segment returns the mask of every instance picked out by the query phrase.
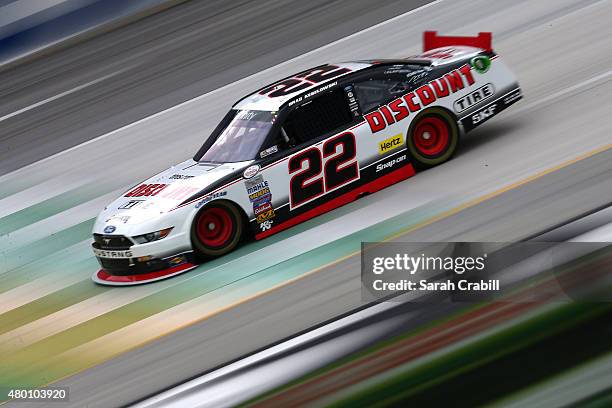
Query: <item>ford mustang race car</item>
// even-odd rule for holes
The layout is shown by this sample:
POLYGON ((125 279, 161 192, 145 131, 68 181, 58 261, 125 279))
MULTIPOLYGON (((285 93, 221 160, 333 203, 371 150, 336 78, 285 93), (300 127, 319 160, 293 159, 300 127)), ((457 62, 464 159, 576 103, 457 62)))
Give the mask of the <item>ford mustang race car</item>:
POLYGON ((418 170, 438 165, 450 159, 457 150, 461 134, 470 131, 522 98, 516 78, 493 50, 491 33, 481 33, 475 37, 445 37, 426 31, 423 54, 408 58, 392 60, 368 60, 319 66, 293 75, 261 89, 236 102, 192 159, 182 162, 132 188, 104 209, 95 222, 92 247, 102 268, 92 276, 96 283, 111 285, 127 285, 159 280, 190 270, 205 260, 229 253, 245 238, 261 239, 410 177, 418 170))

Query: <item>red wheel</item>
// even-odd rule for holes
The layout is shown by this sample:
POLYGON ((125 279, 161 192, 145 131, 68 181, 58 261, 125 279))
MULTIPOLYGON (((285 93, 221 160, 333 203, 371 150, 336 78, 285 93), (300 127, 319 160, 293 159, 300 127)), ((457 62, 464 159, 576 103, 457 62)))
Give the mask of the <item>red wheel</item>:
POLYGON ((229 252, 234 249, 240 240, 243 228, 241 215, 234 205, 228 202, 220 201, 205 207, 197 214, 192 227, 192 244, 197 253, 206 257, 213 257, 222 255, 229 252))
POLYGON ((438 117, 432 116, 422 118, 416 126, 413 135, 415 147, 419 150, 420 153, 426 156, 436 156, 445 150, 448 146, 450 138, 449 137, 449 129, 446 123, 438 117))
POLYGON ((417 116, 413 121, 408 131, 407 146, 410 152, 415 165, 420 168, 425 168, 434 166, 443 163, 452 157, 456 150, 459 138, 459 129, 456 119, 447 111, 441 108, 430 108, 417 116))
POLYGON ((212 207, 204 210, 199 216, 197 222, 197 234, 200 241, 205 245, 211 247, 223 247, 231 237, 233 226, 233 220, 227 211, 221 208, 212 207))

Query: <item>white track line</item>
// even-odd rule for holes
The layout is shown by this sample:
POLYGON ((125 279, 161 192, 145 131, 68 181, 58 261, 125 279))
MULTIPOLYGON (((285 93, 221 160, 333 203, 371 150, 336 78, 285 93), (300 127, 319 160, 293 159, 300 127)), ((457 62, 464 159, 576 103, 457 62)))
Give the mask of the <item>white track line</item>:
POLYGON ((37 204, 73 190, 84 186, 95 181, 94 176, 77 179, 54 178, 49 180, 43 184, 37 184, 4 198, 0 199, 0 218, 2 218, 37 204))
POLYGON ((606 82, 612 78, 612 69, 605 72, 590 78, 554 93, 513 110, 508 116, 512 116, 519 115, 525 112, 531 111, 551 103, 555 103, 558 99, 577 93, 586 91, 592 87, 606 82))
POLYGON ((4 121, 34 109, 61 98, 68 95, 75 93, 81 90, 104 81, 108 79, 118 75, 128 70, 130 68, 124 68, 86 83, 38 102, 13 112, 4 116, 0 117, 0 122, 4 121))

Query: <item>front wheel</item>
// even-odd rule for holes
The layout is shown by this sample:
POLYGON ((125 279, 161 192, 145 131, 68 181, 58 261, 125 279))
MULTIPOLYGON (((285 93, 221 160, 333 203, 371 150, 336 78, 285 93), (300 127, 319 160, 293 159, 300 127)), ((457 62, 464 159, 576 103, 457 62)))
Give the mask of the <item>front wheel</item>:
POLYGON ((457 148, 459 140, 459 129, 456 119, 447 111, 440 108, 431 108, 419 114, 412 123, 408 131, 407 144, 408 149, 416 165, 420 170, 438 165, 450 159, 454 154, 457 148))
POLYGON ((210 258, 220 256, 226 254, 234 249, 239 243, 243 233, 243 224, 241 215, 238 209, 232 203, 221 201, 210 204, 203 208, 196 216, 192 228, 191 236, 193 247, 197 254, 206 258, 210 258))

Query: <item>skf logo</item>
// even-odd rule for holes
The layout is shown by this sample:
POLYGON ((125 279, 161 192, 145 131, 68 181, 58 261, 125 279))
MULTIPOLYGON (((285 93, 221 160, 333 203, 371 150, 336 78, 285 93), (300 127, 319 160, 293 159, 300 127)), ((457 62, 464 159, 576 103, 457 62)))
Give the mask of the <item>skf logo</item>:
POLYGON ((389 152, 402 146, 404 142, 403 138, 402 133, 398 133, 400 134, 395 135, 390 138, 383 141, 379 143, 379 156, 389 152))
POLYGON ((472 122, 475 126, 476 125, 488 119, 492 116, 495 115, 496 105, 497 104, 494 104, 489 107, 473 115, 472 116, 472 122))
POLYGON ((400 121, 409 116, 410 113, 417 112, 435 102, 439 99, 444 98, 474 84, 475 81, 469 65, 464 65, 458 69, 446 74, 442 77, 432 81, 401 97, 387 104, 382 106, 377 110, 364 115, 370 127, 372 134, 383 130, 388 126, 400 121))

